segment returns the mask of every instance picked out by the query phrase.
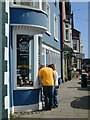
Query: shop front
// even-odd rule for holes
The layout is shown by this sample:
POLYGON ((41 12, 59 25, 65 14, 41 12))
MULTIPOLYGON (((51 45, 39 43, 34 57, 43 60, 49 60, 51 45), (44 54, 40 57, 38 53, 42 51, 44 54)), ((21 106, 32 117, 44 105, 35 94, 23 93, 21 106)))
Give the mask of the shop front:
MULTIPOLYGON (((9 64, 10 66, 9 74, 10 72, 10 105, 11 111, 12 113, 17 112, 21 112, 32 111, 40 109, 42 109, 41 94, 41 88, 39 88, 38 81, 38 71, 40 63, 41 54, 41 50, 40 50, 42 46, 41 44, 42 42, 42 33, 46 31, 46 21, 41 22, 34 18, 40 17, 38 15, 33 12, 29 10, 21 9, 11 9, 10 13, 10 42, 9 46, 10 54, 9 58, 10 62, 9 64), (17 12, 20 13, 18 17, 17 12), (23 16, 25 15, 26 17, 24 18, 23 16), (32 19, 30 19, 31 17, 32 14, 32 19), (37 20, 37 24, 36 22, 37 20)), ((40 12, 42 13, 37 13, 43 18, 41 19, 45 19, 46 18, 44 13, 40 12)))
POLYGON ((58 50, 57 50, 51 46, 44 44, 42 44, 42 64, 46 65, 46 66, 50 64, 56 64, 56 69, 58 73, 58 77, 62 78, 61 77, 61 61, 60 63, 61 59, 61 52, 58 50))

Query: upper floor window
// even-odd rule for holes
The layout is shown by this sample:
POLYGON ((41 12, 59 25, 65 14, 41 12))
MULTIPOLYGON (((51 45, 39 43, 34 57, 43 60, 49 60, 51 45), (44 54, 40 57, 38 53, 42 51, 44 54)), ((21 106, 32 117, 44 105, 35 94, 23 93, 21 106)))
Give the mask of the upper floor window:
POLYGON ((47 28, 50 33, 50 7, 48 3, 47 5, 47 28))
POLYGON ((69 38, 69 25, 67 24, 65 24, 65 40, 67 40, 68 42, 69 38))
POLYGON ((58 20, 56 15, 54 13, 54 37, 57 41, 58 39, 58 20))
POLYGON ((77 41, 75 39, 73 42, 73 50, 77 50, 77 41))
POLYGON ((13 0, 13 2, 14 4, 28 7, 32 8, 41 9, 45 11, 46 13, 46 0, 44 0, 44 2, 41 0, 25 0, 27 1, 21 0, 13 0))
POLYGON ((44 0, 42 0, 41 5, 42 3, 42 10, 46 12, 47 10, 47 4, 46 0, 42 1, 44 0))

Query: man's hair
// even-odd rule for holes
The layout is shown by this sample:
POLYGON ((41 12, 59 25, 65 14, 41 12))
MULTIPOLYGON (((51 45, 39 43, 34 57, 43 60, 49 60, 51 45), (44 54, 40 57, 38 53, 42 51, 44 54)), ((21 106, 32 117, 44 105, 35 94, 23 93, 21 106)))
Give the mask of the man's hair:
POLYGON ((44 67, 46 66, 42 64, 41 64, 39 68, 39 70, 44 67))
POLYGON ((52 68, 52 64, 49 64, 48 67, 52 68))
POLYGON ((55 70, 56 69, 55 64, 52 64, 52 69, 55 70))

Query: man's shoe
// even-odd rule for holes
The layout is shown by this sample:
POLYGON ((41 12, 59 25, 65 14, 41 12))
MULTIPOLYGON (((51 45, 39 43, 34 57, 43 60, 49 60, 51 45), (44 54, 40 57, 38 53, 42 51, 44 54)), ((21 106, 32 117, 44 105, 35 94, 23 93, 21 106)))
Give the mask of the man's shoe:
POLYGON ((58 106, 57 105, 53 105, 52 109, 53 108, 58 108, 58 106))

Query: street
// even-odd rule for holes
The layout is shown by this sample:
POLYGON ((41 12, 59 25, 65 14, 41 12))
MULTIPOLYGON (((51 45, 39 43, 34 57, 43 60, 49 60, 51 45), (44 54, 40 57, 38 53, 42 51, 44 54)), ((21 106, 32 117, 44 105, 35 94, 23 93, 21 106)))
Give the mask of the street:
POLYGON ((58 108, 54 108, 50 111, 43 111, 45 110, 40 111, 36 111, 28 113, 16 113, 17 116, 21 118, 85 118, 83 119, 90 117, 88 116, 89 114, 90 106, 88 105, 90 98, 89 93, 89 89, 87 88, 81 88, 80 80, 75 78, 70 81, 62 83, 59 88, 58 95, 59 106, 58 108))

